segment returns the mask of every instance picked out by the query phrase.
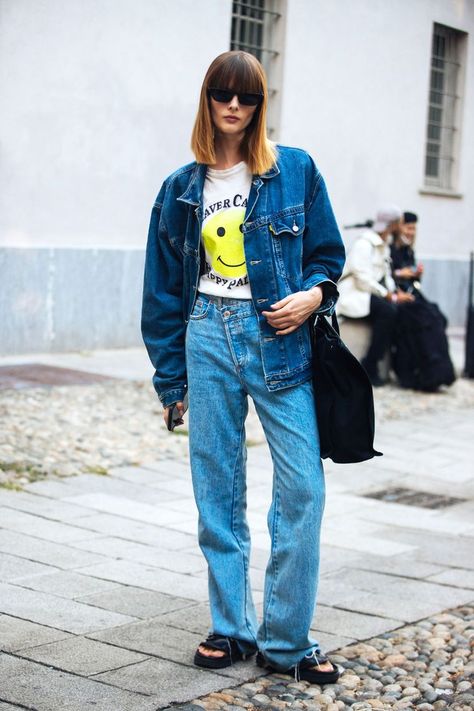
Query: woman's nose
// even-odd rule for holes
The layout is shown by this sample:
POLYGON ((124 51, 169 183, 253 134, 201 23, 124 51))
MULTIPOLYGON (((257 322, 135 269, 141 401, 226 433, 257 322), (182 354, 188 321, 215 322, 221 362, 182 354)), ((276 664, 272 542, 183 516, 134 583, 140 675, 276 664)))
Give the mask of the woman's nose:
POLYGON ((238 109, 239 107, 238 95, 236 93, 232 98, 229 104, 229 107, 231 107, 234 109, 238 109))

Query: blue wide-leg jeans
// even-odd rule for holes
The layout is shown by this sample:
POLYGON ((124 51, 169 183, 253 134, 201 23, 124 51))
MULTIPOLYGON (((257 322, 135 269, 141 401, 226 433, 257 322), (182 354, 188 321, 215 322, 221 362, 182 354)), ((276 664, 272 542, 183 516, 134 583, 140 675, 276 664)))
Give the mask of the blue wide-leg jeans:
POLYGON ((251 300, 229 299, 199 294, 187 328, 186 349, 189 402, 190 457, 194 492, 199 514, 199 543, 208 564, 209 593, 213 632, 235 638, 244 653, 259 648, 268 662, 282 670, 292 667, 305 655, 320 647, 309 635, 316 597, 319 569, 320 532, 325 498, 325 486, 311 381, 272 392, 265 387, 257 316, 251 300), (248 396, 252 397, 270 448, 274 468, 272 501, 268 514, 268 526, 271 538, 271 554, 266 570, 262 624, 258 626, 249 580, 250 535, 246 517, 246 466, 245 421, 248 410, 248 396))

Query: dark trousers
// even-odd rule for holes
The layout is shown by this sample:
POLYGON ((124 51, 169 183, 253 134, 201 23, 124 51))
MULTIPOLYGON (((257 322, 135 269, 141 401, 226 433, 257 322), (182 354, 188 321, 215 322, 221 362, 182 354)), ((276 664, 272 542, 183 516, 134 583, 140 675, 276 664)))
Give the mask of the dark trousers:
POLYGON ((364 359, 364 365, 367 371, 371 375, 377 374, 377 363, 384 358, 385 354, 392 344, 397 314, 397 306, 380 297, 371 294, 370 311, 368 318, 372 327, 372 336, 370 345, 367 354, 364 359))

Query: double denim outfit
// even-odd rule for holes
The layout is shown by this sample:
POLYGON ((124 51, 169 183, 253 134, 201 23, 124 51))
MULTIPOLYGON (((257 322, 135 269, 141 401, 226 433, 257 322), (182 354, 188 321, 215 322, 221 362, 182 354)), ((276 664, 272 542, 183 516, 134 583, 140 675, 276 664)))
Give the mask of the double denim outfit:
POLYGON ((209 565, 209 591, 213 632, 237 639, 244 652, 258 647, 270 664, 286 670, 319 645, 309 634, 317 588, 319 561, 319 540, 325 493, 311 378, 311 345, 307 321, 290 334, 278 337, 262 313, 287 295, 322 284, 325 297, 319 311, 332 312, 337 296, 335 285, 344 265, 344 250, 324 182, 311 157, 301 149, 277 146, 277 161, 266 173, 253 176, 243 227, 245 254, 252 300, 226 298, 196 293, 204 258, 201 245, 202 195, 207 166, 191 162, 166 179, 153 207, 146 256, 142 321, 143 337, 156 372, 152 381, 165 407, 189 395, 190 456, 194 491, 199 514, 199 543, 209 565), (274 469, 273 496, 267 520, 272 542, 265 580, 263 623, 258 626, 248 578, 250 539, 246 518, 245 427, 249 394, 253 400, 271 450, 274 469))

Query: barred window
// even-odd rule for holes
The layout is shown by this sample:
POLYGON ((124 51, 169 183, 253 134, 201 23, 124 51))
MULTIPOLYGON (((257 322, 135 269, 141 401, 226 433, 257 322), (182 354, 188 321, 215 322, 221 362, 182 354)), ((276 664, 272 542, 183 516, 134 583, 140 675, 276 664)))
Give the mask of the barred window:
POLYGON ((277 128, 279 107, 279 83, 281 79, 281 50, 283 43, 282 0, 233 0, 232 7, 231 39, 230 46, 231 50, 242 50, 250 53, 257 57, 264 67, 268 81, 269 98, 268 119, 268 129, 269 135, 275 134, 277 128))
POLYGON ((425 185, 449 190, 454 189, 459 148, 460 117, 461 115, 462 63, 465 33, 435 23, 433 32, 426 148, 425 173, 425 185))

